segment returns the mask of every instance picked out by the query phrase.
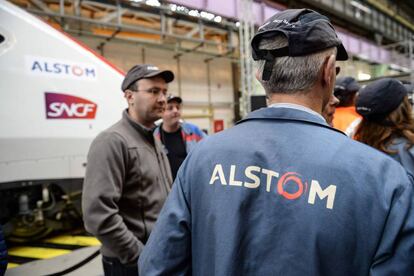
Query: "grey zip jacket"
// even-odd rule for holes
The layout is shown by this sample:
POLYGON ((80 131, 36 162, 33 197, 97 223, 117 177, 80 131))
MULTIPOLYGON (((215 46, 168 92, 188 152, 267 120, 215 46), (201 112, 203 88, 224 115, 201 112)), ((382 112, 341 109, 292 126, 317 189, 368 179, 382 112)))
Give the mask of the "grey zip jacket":
POLYGON ((102 255, 117 258, 124 264, 135 263, 146 242, 169 192, 172 181, 171 173, 168 160, 159 141, 155 140, 152 133, 131 119, 125 109, 122 119, 108 129, 99 134, 92 143, 88 155, 86 173, 83 187, 82 206, 85 228, 89 232, 98 238, 102 244, 101 251, 102 255))

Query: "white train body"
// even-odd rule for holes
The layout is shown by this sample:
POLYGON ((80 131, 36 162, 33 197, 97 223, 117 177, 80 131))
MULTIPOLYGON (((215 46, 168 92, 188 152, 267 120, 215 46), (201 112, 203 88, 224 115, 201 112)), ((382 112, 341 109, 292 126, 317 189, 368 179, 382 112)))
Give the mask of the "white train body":
POLYGON ((98 133, 118 120, 126 104, 121 94, 120 86, 123 74, 89 50, 41 20, 6 1, 0 1, 0 35, 5 38, 0 44, 0 91, 1 95, 0 106, 0 187, 4 183, 58 179, 67 179, 82 178, 85 170, 86 155, 91 141, 98 133))
POLYGON ((16 240, 38 239, 57 229, 67 229, 80 221, 80 195, 82 180, 84 176, 87 153, 91 142, 97 134, 120 119, 122 110, 127 106, 120 88, 123 76, 121 72, 90 50, 36 17, 8 2, 0 0, 0 171, 0 223, 5 225, 7 234, 16 240))

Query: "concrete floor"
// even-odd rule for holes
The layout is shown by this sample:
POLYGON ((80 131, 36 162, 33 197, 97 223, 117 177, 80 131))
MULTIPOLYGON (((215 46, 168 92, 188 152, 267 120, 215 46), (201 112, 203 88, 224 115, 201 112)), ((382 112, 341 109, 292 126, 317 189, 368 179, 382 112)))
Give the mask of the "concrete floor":
MULTIPOLYGON (((26 275, 37 276, 46 275, 59 272, 64 270, 80 262, 89 256, 94 252, 100 248, 100 246, 94 246, 92 247, 88 247, 75 250, 71 253, 54 258, 30 262, 7 270, 4 276, 21 276, 26 275)), ((73 276, 85 276, 83 275, 92 276, 102 276, 103 272, 101 260, 101 255, 99 255, 85 265, 70 273, 64 275, 73 276)))

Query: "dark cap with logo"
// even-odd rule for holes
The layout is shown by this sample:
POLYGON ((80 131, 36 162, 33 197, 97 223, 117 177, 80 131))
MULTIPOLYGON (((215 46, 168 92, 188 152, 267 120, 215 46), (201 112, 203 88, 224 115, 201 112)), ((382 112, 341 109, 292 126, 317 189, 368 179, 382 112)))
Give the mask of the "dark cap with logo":
POLYGON ((338 47, 336 60, 348 60, 348 55, 341 41, 338 37, 328 18, 310 9, 289 9, 278 13, 270 18, 260 27, 251 42, 253 58, 255 60, 266 60, 262 78, 269 81, 274 61, 277 57, 288 56, 292 57, 308 55, 314 53, 333 47, 338 47), (268 49, 270 50, 259 49, 259 45, 262 38, 270 38, 280 34, 285 36, 288 41, 288 46, 277 49, 268 49))
POLYGON ((138 80, 146 78, 150 78, 158 76, 164 79, 166 83, 168 83, 174 80, 174 75, 172 71, 166 70, 162 71, 157 67, 153 65, 149 64, 145 64, 141 65, 136 65, 131 68, 127 73, 122 83, 121 87, 122 91, 123 91, 127 90, 130 85, 134 83, 138 80))
POLYGON ((171 95, 168 95, 167 99, 167 103, 169 103, 173 101, 174 101, 180 104, 182 103, 182 99, 181 97, 170 94, 171 95))
POLYGON ((402 102, 405 96, 407 96, 407 91, 403 84, 399 81, 395 79, 389 78, 385 78, 374 82, 368 85, 361 89, 358 95, 356 102, 356 110, 360 115, 369 120, 379 120, 383 119, 390 113, 396 109, 402 102))

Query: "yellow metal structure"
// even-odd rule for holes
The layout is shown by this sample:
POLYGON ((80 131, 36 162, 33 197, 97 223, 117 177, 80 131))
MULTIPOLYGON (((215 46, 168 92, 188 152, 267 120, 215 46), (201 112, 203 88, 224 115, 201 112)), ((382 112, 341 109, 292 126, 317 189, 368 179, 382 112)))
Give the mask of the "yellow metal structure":
MULTIPOLYGON (((52 258, 70 253, 73 250, 64 249, 60 249, 44 247, 21 246, 9 248, 8 252, 10 256, 30 258, 33 259, 45 259, 52 258)), ((101 243, 96 238, 88 236, 59 235, 61 236, 58 236, 42 240, 46 247, 48 243, 49 244, 62 245, 70 245, 83 247, 94 246, 99 246, 101 243)), ((10 269, 19 266, 20 264, 9 262, 7 268, 10 269)))
POLYGON ((47 243, 60 244, 68 245, 89 246, 96 246, 102 244, 97 239, 93 237, 83 236, 77 236, 64 235, 42 240, 47 243))
POLYGON ((13 263, 8 263, 7 269, 9 269, 19 266, 19 264, 13 263))
POLYGON ((414 31, 414 24, 413 24, 398 14, 397 13, 396 11, 390 10, 390 8, 379 2, 375 0, 367 0, 368 3, 384 13, 393 18, 394 18, 402 24, 414 31))
POLYGON ((39 247, 32 247, 18 246, 20 247, 16 247, 10 248, 8 254, 13 256, 30 258, 37 259, 46 259, 51 258, 70 253, 71 251, 72 250, 60 249, 45 248, 39 247))

